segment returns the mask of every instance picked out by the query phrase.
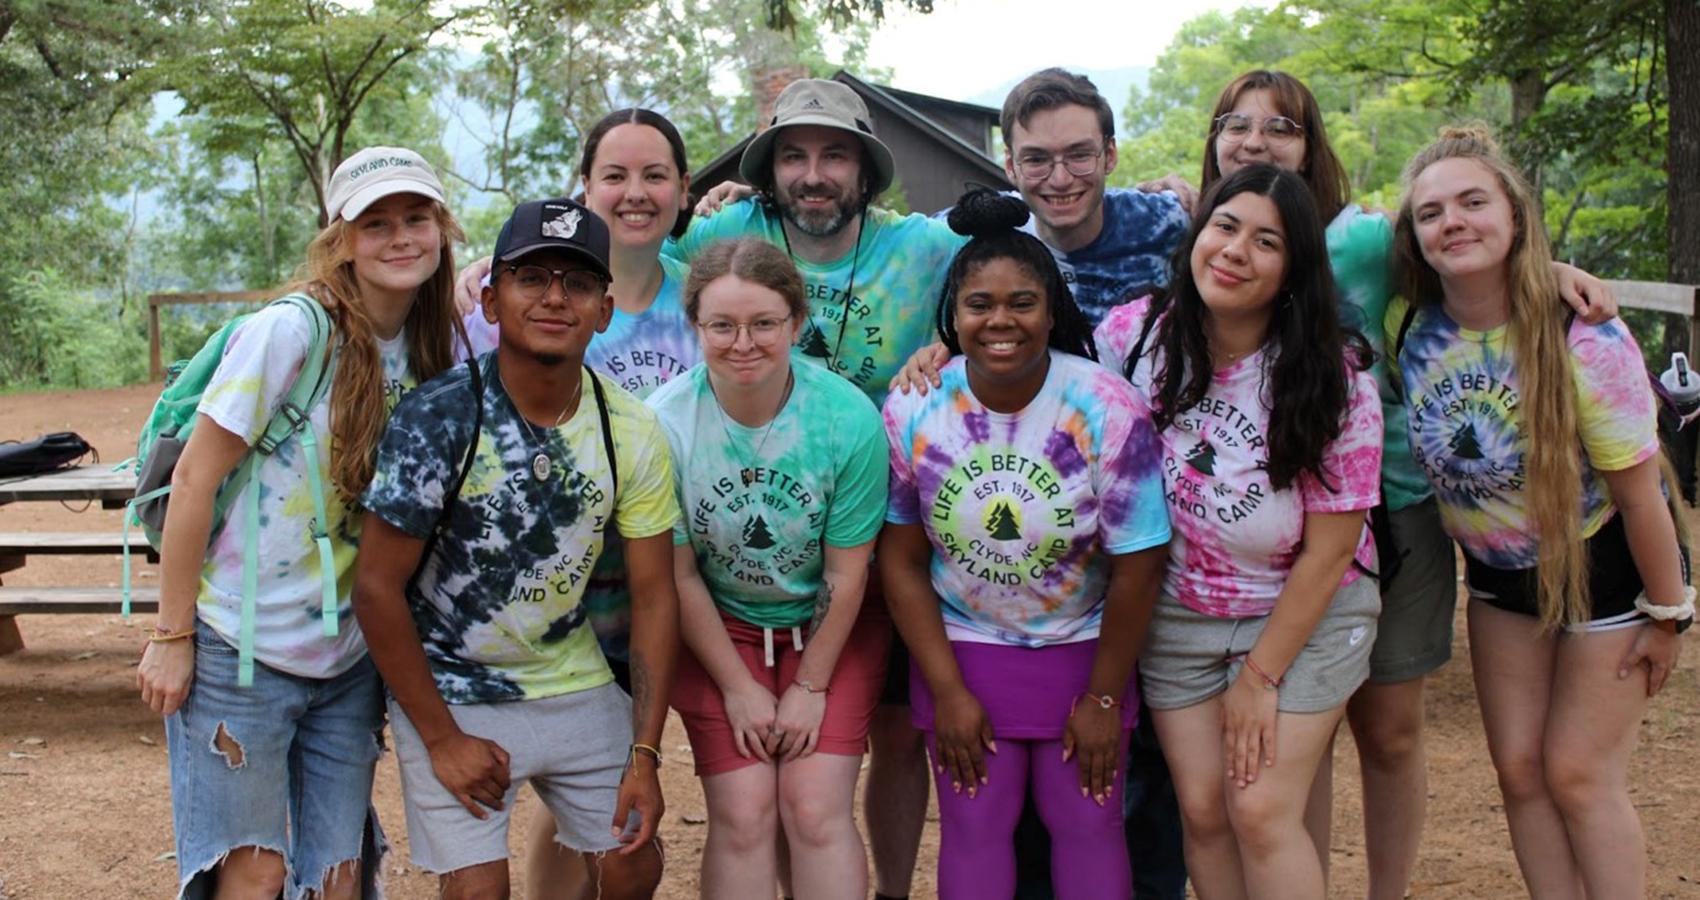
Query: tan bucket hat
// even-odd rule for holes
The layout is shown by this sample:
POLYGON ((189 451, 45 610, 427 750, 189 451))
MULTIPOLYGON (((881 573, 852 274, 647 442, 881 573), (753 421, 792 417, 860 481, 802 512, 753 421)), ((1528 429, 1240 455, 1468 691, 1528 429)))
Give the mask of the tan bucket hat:
POLYGON ((874 168, 870 196, 883 192, 894 180, 894 162, 890 149, 872 133, 868 109, 860 96, 848 86, 836 81, 823 79, 802 79, 789 84, 777 99, 774 115, 768 127, 753 139, 742 154, 739 166, 740 175, 750 184, 763 184, 771 181, 773 144, 779 131, 785 127, 795 125, 816 125, 835 128, 853 133, 860 139, 874 168))

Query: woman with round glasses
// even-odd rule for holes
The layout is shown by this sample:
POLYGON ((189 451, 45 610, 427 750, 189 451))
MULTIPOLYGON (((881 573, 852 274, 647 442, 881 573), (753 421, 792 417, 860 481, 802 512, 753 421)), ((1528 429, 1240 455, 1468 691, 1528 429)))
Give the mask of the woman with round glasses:
POLYGON ((777 838, 785 835, 795 895, 813 898, 860 898, 866 896, 866 857, 852 814, 853 794, 870 722, 883 681, 889 629, 860 614, 872 547, 884 517, 887 491, 885 438, 879 412, 859 389, 823 367, 791 360, 791 349, 809 312, 801 277, 783 250, 756 238, 713 243, 696 258, 684 291, 684 312, 699 334, 703 363, 649 397, 670 443, 684 519, 674 534, 684 644, 671 699, 685 725, 708 804, 709 828, 700 880, 705 899, 771 896, 778 873, 777 838))
MULTIPOLYGON (((1424 678, 1450 659, 1456 588, 1454 548, 1443 532, 1431 488, 1413 458, 1405 435, 1406 409, 1388 384, 1381 323, 1393 290, 1393 229, 1387 214, 1351 203, 1347 173, 1329 142, 1317 100, 1303 83, 1287 73, 1255 69, 1238 76, 1218 97, 1204 156, 1201 191, 1250 165, 1267 162, 1302 176, 1323 219, 1328 254, 1342 304, 1341 323, 1362 332, 1377 354, 1372 369, 1383 399, 1382 503, 1374 513, 1382 608, 1368 679, 1347 705, 1347 715, 1358 749, 1362 774, 1370 898, 1403 898, 1416 860, 1428 793, 1422 738, 1424 678)), ((1616 306, 1604 284, 1574 267, 1553 263, 1563 298, 1589 323, 1614 316, 1616 306)), ((1327 867, 1333 755, 1324 754, 1307 813, 1307 824, 1327 867)))

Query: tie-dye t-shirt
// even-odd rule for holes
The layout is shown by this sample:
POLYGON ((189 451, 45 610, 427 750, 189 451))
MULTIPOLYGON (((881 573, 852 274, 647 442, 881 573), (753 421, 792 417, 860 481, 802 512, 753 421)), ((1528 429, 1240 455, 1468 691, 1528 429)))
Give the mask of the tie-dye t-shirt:
MULTIPOLYGON (((890 381, 912 354, 934 340, 934 319, 949 263, 966 238, 952 232, 946 223, 917 214, 903 216, 881 208, 868 208, 859 247, 824 265, 792 257, 804 280, 811 313, 799 341, 798 355, 828 366, 860 388, 877 404, 883 401, 890 381)), ((754 197, 726 206, 712 216, 694 218, 686 235, 664 251, 687 261, 715 240, 750 236, 763 238, 782 248, 786 246, 780 216, 754 197)))
POLYGON ((1165 543, 1171 535, 1163 500, 1158 448, 1146 409, 1125 381, 1089 360, 1053 351, 1045 383, 1033 401, 1017 414, 989 411, 969 390, 965 361, 958 356, 941 370, 942 385, 925 395, 892 393, 883 411, 890 446, 891 488, 887 522, 923 525, 933 548, 931 583, 941 600, 946 632, 950 640, 1035 647, 1094 639, 1099 633, 1112 554, 1127 554, 1165 543))
MULTIPOLYGON (((1342 434, 1323 451, 1322 466, 1330 485, 1305 471, 1286 489, 1275 491, 1265 470, 1271 405, 1265 375, 1265 353, 1260 351, 1217 372, 1202 402, 1180 415, 1161 434, 1165 491, 1175 531, 1164 590, 1189 608, 1206 615, 1237 619, 1269 614, 1301 549, 1305 513, 1368 510, 1378 502, 1382 428, 1379 398, 1373 378, 1366 372, 1352 372, 1348 409, 1342 418, 1342 434)), ((1148 297, 1115 309, 1094 333, 1104 363, 1121 371, 1139 336, 1149 305, 1148 297)), ((1152 373, 1161 367, 1153 328, 1131 379, 1143 400, 1152 402, 1152 373)), ((1375 549, 1367 518, 1354 556, 1359 564, 1374 570, 1375 549)), ((1360 577, 1356 567, 1348 567, 1342 585, 1360 577)))
MULTIPOLYGON (((335 383, 334 354, 332 384, 308 415, 318 444, 339 600, 337 636, 323 635, 320 561, 311 530, 316 506, 299 438, 290 438, 260 464, 255 476, 232 502, 225 526, 212 536, 202 568, 197 610, 199 618, 233 646, 239 642, 245 532, 242 525, 249 492, 259 491, 260 530, 254 640, 256 659, 269 667, 301 677, 328 678, 347 670, 367 652, 349 602, 361 521, 356 509, 342 500, 331 480, 330 400, 335 383)), ((284 402, 306 358, 312 329, 306 317, 294 307, 273 304, 253 316, 231 335, 224 357, 205 389, 197 411, 253 446, 284 402)), ((392 409, 413 383, 404 335, 378 344, 385 380, 385 410, 392 409)))
MULTIPOLYGON (((474 464, 448 516, 444 532, 407 596, 433 676, 445 701, 456 704, 542 698, 596 687, 613 679, 587 620, 581 599, 611 520, 625 534, 647 537, 671 531, 678 517, 667 448, 653 413, 624 391, 604 384, 620 477, 615 495, 593 390, 586 377, 574 416, 556 428, 526 426, 503 387, 493 353, 480 358, 484 375, 483 417, 474 464), (541 441, 553 469, 542 482, 532 472, 541 441)), ((470 380, 464 366, 458 366, 410 394, 395 411, 380 446, 376 474, 362 501, 368 510, 413 537, 428 537, 463 462, 472 431, 470 380)))
POLYGON ((1369 371, 1376 381, 1382 402, 1383 426, 1382 492, 1389 508, 1397 511, 1427 500, 1432 493, 1425 475, 1413 458, 1405 435, 1406 411, 1402 399, 1390 383, 1391 373, 1385 359, 1383 318, 1393 293, 1392 248, 1392 228, 1385 215, 1369 212, 1354 204, 1345 207, 1327 227, 1325 234, 1333 274, 1344 301, 1341 311, 1342 323, 1361 332, 1376 355, 1369 371))
MULTIPOLYGON (((659 257, 664 279, 650 307, 635 315, 615 308, 608 329, 593 337, 583 359, 588 366, 604 374, 641 400, 672 378, 683 373, 700 360, 700 345, 683 309, 682 296, 689 266, 667 256, 659 257)), ((622 543, 616 530, 610 530, 582 601, 603 650, 610 659, 624 661, 628 655, 631 610, 622 543)), ((475 352, 481 354, 495 348, 498 340, 498 327, 486 321, 481 309, 474 308, 463 320, 475 352)))
MULTIPOLYGON (((1104 220, 1101 232, 1090 244, 1072 251, 1051 250, 1076 302, 1091 324, 1096 325, 1112 308, 1152 289, 1168 285, 1170 258, 1189 228, 1190 218, 1172 192, 1149 193, 1131 189, 1107 189, 1103 199, 1104 220)), ((1038 237, 1036 221, 1032 216, 1022 229, 1038 237)))
MULTIPOLYGON (((1438 306, 1420 308, 1407 333, 1400 357, 1403 385, 1409 399, 1409 440, 1416 458, 1433 484, 1446 531, 1474 557, 1496 568, 1521 569, 1537 565, 1538 535, 1524 508, 1526 438, 1522 435, 1517 376, 1503 326, 1486 332, 1462 328, 1438 306)), ((1638 346, 1624 322, 1614 318, 1594 327, 1574 320, 1568 333, 1582 459, 1582 537, 1592 536, 1616 511, 1598 471, 1626 470, 1659 452, 1655 400, 1638 346)), ((1395 333, 1406 303, 1397 299, 1388 311, 1389 333, 1395 333)))
POLYGON ((883 521, 887 496, 886 441, 878 411, 852 384, 816 365, 795 364, 793 393, 772 423, 756 428, 743 427, 724 413, 710 388, 706 366, 700 366, 651 396, 649 404, 658 415, 676 461, 675 480, 683 516, 674 533, 675 544, 692 544, 699 570, 717 606, 742 621, 768 628, 786 628, 808 623, 814 614, 824 567, 824 547, 857 547, 875 538, 883 521))

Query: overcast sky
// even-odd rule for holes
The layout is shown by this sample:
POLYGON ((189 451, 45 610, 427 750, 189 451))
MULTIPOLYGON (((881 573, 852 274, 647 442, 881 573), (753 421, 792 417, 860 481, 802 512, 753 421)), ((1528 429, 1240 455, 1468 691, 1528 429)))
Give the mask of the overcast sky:
POLYGON ((1232 9, 1247 4, 1247 0, 936 0, 932 14, 915 14, 896 0, 887 0, 888 17, 870 43, 870 64, 894 70, 893 86, 959 100, 1047 66, 1102 69, 1153 64, 1184 22, 1210 9, 1232 9))

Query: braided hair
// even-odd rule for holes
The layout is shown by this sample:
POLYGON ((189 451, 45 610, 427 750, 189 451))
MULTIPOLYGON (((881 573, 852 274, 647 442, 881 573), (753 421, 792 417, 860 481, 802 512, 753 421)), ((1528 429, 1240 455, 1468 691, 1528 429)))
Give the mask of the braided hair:
POLYGON ((936 311, 937 335, 953 356, 962 354, 955 323, 955 300, 963 282, 976 268, 993 259, 1009 259, 1038 280, 1044 287, 1052 325, 1048 339, 1049 348, 1097 361, 1098 357, 1090 323, 1080 311, 1051 251, 1034 235, 1019 230, 1031 214, 1028 205, 1020 198, 985 188, 975 188, 964 194, 948 214, 948 224, 954 232, 971 238, 953 257, 936 311))

